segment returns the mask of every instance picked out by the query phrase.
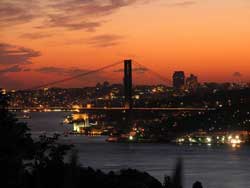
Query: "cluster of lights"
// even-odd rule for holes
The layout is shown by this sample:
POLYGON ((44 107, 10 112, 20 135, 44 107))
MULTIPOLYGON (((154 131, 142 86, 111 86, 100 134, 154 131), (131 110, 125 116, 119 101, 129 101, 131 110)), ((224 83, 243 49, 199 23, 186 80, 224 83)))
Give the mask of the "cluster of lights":
POLYGON ((138 139, 143 138, 144 132, 145 131, 144 128, 138 127, 133 127, 130 133, 129 132, 128 140, 131 141, 138 140, 136 139, 140 138, 138 139))
POLYGON ((179 138, 178 141, 180 143, 185 142, 185 139, 183 138, 179 138))
POLYGON ((209 137, 201 138, 202 137, 196 138, 198 137, 194 138, 190 137, 184 138, 178 138, 177 141, 179 143, 203 143, 209 145, 211 145, 213 143, 219 143, 223 144, 227 143, 232 145, 234 147, 241 144, 242 142, 239 135, 234 136, 234 137, 231 135, 229 135, 226 141, 226 137, 224 136, 218 136, 214 138, 207 136, 209 137))
POLYGON ((211 143, 212 142, 212 138, 211 137, 207 137, 206 140, 207 143, 211 143))
POLYGON ((239 136, 237 135, 234 137, 230 135, 229 137, 228 135, 228 140, 230 144, 238 144, 242 143, 242 142, 239 136))
MULTIPOLYGON (((188 142, 191 143, 201 143, 202 142, 202 138, 198 138, 198 142, 195 138, 189 137, 188 138, 188 142)), ((206 137, 205 142, 205 143, 209 143, 208 144, 212 142, 212 138, 210 137, 206 137)), ((185 138, 179 138, 178 140, 177 138, 177 142, 182 143, 184 143, 186 141, 185 138)))

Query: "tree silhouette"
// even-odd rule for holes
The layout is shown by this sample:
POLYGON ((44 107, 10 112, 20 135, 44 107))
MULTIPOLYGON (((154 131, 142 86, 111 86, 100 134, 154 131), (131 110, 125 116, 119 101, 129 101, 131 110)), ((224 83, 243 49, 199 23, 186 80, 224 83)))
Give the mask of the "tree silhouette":
POLYGON ((7 107, 7 96, 0 94, 0 163, 1 167, 0 170, 2 175, 3 183, 8 187, 18 187, 21 182, 25 167, 23 161, 31 159, 32 155, 32 149, 33 141, 29 133, 28 134, 29 129, 25 123, 18 122, 14 115, 8 112, 7 107))
POLYGON ((203 188, 202 183, 198 181, 193 184, 193 188, 203 188))
POLYGON ((182 165, 183 167, 182 163, 182 160, 180 159, 178 159, 172 178, 169 176, 165 176, 164 179, 163 187, 166 188, 182 188, 182 175, 183 177, 182 172, 183 174, 182 165))

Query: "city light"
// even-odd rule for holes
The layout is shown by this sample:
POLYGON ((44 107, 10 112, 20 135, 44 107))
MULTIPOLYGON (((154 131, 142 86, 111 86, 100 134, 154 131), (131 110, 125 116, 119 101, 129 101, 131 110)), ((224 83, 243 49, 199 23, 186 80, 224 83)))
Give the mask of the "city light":
MULTIPOLYGON (((233 145, 231 144, 236 144, 237 146, 243 143, 245 143, 245 139, 241 138, 240 135, 236 134, 234 135, 236 136, 231 135, 227 136, 228 140, 227 141, 225 140, 226 136, 226 132, 225 135, 215 136, 211 135, 207 136, 203 135, 193 135, 193 137, 189 136, 180 137, 175 140, 176 143, 181 143, 198 144, 205 144, 209 145, 216 144, 228 144, 233 145)), ((243 134, 245 132, 241 133, 243 134)), ((246 135, 247 133, 247 132, 245 133, 246 135)))
POLYGON ((238 135, 234 137, 236 138, 231 138, 230 141, 231 144, 239 144, 243 141, 241 141, 239 136, 238 135))
POLYGON ((212 140, 211 137, 207 137, 206 139, 208 143, 211 143, 212 140))

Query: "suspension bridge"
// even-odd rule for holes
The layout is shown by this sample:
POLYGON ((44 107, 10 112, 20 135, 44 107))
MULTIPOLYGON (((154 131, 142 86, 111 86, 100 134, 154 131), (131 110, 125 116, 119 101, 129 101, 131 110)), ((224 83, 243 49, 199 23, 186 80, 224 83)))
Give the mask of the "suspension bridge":
MULTIPOLYGON (((142 108, 134 107, 133 106, 133 72, 132 64, 133 64, 137 65, 145 70, 149 71, 151 75, 152 74, 157 77, 162 81, 166 83, 171 81, 162 76, 148 67, 141 64, 137 62, 134 62, 130 59, 129 59, 122 61, 113 63, 96 69, 66 78, 59 80, 58 80, 37 86, 27 89, 28 90, 35 90, 42 89, 48 87, 49 87, 63 83, 97 73, 116 66, 122 64, 124 65, 123 72, 124 100, 124 106, 122 107, 84 107, 77 110, 86 111, 206 111, 213 110, 215 109, 207 108, 191 108, 193 107, 187 108, 162 108, 158 107, 146 108, 140 107, 142 108)), ((59 109, 68 110, 63 107, 58 107, 55 109, 59 109)), ((12 108, 9 110, 19 110, 21 109, 16 109, 12 108)), ((39 110, 39 108, 35 108, 32 110, 39 110)))

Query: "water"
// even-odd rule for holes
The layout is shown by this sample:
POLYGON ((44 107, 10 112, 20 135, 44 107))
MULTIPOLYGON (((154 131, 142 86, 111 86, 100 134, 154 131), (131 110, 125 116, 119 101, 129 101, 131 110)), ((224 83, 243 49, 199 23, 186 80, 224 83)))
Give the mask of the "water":
MULTIPOLYGON (((202 182, 205 188, 243 188, 250 187, 250 146, 243 146, 237 149, 226 146, 181 146, 166 144, 133 144, 111 143, 105 142, 106 137, 96 137, 72 136, 62 138, 66 143, 74 143, 79 152, 79 160, 83 166, 89 166, 107 171, 112 170, 116 171, 123 168, 134 168, 145 171, 162 181, 165 174, 170 175, 172 174, 177 158, 181 157, 183 159, 184 167, 184 181, 185 187, 191 187, 192 183, 198 180, 202 182)), ((57 112, 51 112, 49 113, 31 113, 32 119, 27 121, 34 135, 40 134, 40 133, 45 131, 50 134, 58 132, 61 133, 65 131, 66 127, 59 124, 67 113, 57 112)))

